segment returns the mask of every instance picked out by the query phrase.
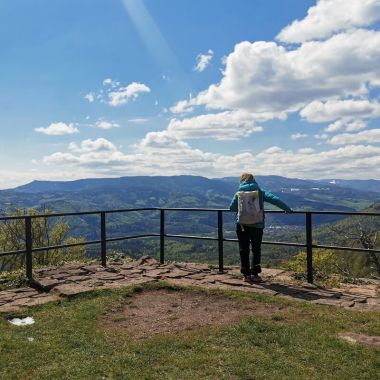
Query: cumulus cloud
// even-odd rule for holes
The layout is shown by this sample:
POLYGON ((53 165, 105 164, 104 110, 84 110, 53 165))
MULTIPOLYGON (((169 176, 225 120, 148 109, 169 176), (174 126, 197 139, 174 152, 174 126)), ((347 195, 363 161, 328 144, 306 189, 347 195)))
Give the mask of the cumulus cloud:
POLYGON ((128 121, 135 124, 142 124, 147 122, 149 120, 145 118, 132 118, 134 119, 129 119, 128 121))
POLYGON ((189 113, 193 111, 194 109, 194 107, 190 106, 191 102, 191 99, 190 101, 184 100, 177 102, 174 106, 170 107, 170 111, 173 113, 189 113))
POLYGON ((307 134, 299 133, 294 133, 296 134, 292 134, 291 137, 292 140, 296 140, 308 137, 308 135, 307 134))
POLYGON ((171 119, 167 128, 167 132, 179 139, 200 138, 213 138, 217 140, 235 140, 244 137, 246 137, 255 132, 263 132, 263 127, 255 125, 255 121, 251 114, 241 111, 225 111, 225 112, 201 115, 190 118, 186 118, 182 120, 175 119, 171 119))
POLYGON ((343 118, 345 119, 340 119, 331 124, 329 124, 327 128, 325 128, 326 133, 327 132, 336 132, 340 130, 344 130, 348 132, 351 132, 361 130, 366 128, 367 127, 367 123, 362 120, 358 119, 350 120, 351 119, 347 119, 343 118))
MULTIPOLYGON (((45 162, 55 165, 64 163, 81 168, 94 168, 114 173, 121 171, 125 174, 199 174, 211 176, 226 175, 248 170, 263 174, 274 174, 305 178, 350 178, 365 177, 380 178, 380 147, 374 145, 379 141, 378 130, 365 130, 368 119, 379 118, 379 102, 369 98, 380 86, 380 31, 363 29, 378 19, 378 0, 351 1, 347 0, 319 0, 305 18, 290 25, 278 35, 279 42, 258 41, 254 42, 243 41, 237 44, 232 52, 225 57, 221 80, 192 97, 178 102, 169 110, 174 113, 181 114, 205 109, 204 114, 181 119, 177 117, 170 120, 166 130, 149 133, 126 154, 108 140, 86 140, 79 144, 71 143, 67 150, 45 157, 45 162), (305 122, 320 123, 331 123, 323 132, 309 134, 320 141, 312 141, 319 147, 328 145, 317 150, 307 147, 294 151, 275 146, 264 150, 231 154, 213 153, 192 147, 184 140, 198 138, 228 139, 241 138, 262 130, 258 123, 276 118, 285 120, 288 114, 298 112, 305 122), (286 46, 282 42, 301 43, 286 46), (331 132, 345 132, 332 137, 331 132)), ((107 77, 104 81, 104 91, 93 95, 114 106, 124 104, 151 89, 141 83, 134 82, 124 87, 107 77)), ((293 139, 301 138, 308 134, 299 132, 292 135, 293 139)), ((210 60, 204 60, 200 72, 207 67, 210 60)))
POLYGON ((315 100, 307 105, 300 111, 300 115, 308 121, 316 123, 332 121, 341 118, 349 119, 356 118, 375 118, 380 116, 380 102, 376 101, 371 101, 367 99, 348 99, 344 100, 336 99, 332 99, 324 102, 319 100, 315 100))
POLYGON ((117 106, 125 104, 131 99, 135 99, 142 93, 148 93, 151 91, 149 87, 141 83, 133 82, 125 87, 121 87, 114 91, 108 92, 108 103, 113 106, 117 106))
POLYGON ((58 135, 62 135, 78 133, 80 131, 72 123, 68 124, 61 122, 57 122, 59 123, 53 123, 48 126, 48 127, 44 128, 42 127, 33 129, 37 132, 42 133, 48 135, 53 135, 57 136, 58 135))
POLYGON ((119 81, 114 80, 110 78, 107 78, 102 81, 103 88, 96 92, 91 92, 86 95, 85 98, 87 100, 91 103, 98 100, 104 103, 107 103, 112 106, 118 106, 123 105, 127 103, 131 100, 135 100, 139 95, 143 93, 148 93, 152 90, 146 85, 142 83, 133 82, 126 86, 121 86, 119 81))
POLYGON ((107 78, 103 80, 103 86, 107 86, 116 87, 120 86, 120 82, 113 80, 111 78, 107 78))
POLYGON ((90 103, 94 102, 96 98, 96 94, 93 92, 91 92, 87 94, 83 97, 90 103))
POLYGON ((370 130, 366 130, 355 134, 345 133, 336 135, 329 139, 328 142, 335 145, 354 144, 361 142, 372 143, 380 143, 380 129, 372 129, 370 130))
POLYGON ((278 40, 289 43, 302 43, 306 41, 326 38, 337 32, 355 27, 359 27, 368 26, 380 19, 380 0, 319 0, 316 5, 309 9, 305 18, 301 20, 296 20, 281 31, 277 37, 278 40))
POLYGON ((208 54, 199 54, 196 58, 196 66, 194 67, 194 71, 203 72, 207 67, 210 63, 213 57, 214 52, 210 49, 209 49, 207 53, 208 54))
POLYGON ((75 143, 70 143, 68 147, 69 152, 57 152, 43 158, 45 164, 53 164, 57 165, 68 164, 73 164, 85 167, 103 167, 106 165, 112 165, 117 166, 125 164, 125 155, 119 151, 115 145, 109 141, 103 138, 101 138, 94 140, 88 139, 81 142, 79 146, 75 143))
POLYGON ((242 109, 253 112, 295 112, 316 100, 345 97, 357 97, 367 95, 370 87, 380 86, 380 48, 380 32, 360 29, 338 34, 324 41, 313 41, 307 42, 294 49, 287 49, 273 42, 260 41, 251 43, 246 41, 236 45, 234 50, 226 59, 226 64, 221 81, 217 84, 213 84, 193 98, 177 103, 181 110, 185 110, 191 107, 203 105, 210 109, 227 109, 231 110, 242 109))
POLYGON ((297 151, 287 150, 274 146, 257 153, 247 152, 229 155, 218 153, 212 153, 193 148, 187 143, 172 136, 165 131, 148 133, 140 142, 133 147, 133 152, 126 154, 122 152, 111 142, 105 139, 85 140, 79 145, 72 143, 67 152, 58 152, 44 158, 44 162, 53 165, 73 165, 82 169, 92 168, 107 173, 121 172, 125 174, 148 174, 152 175, 163 174, 167 175, 184 174, 199 174, 211 176, 223 176, 248 170, 261 174, 285 175, 290 177, 313 178, 356 178, 359 174, 363 177, 380 178, 380 147, 369 145, 349 145, 333 149, 316 152, 310 148, 301 149, 297 151))
POLYGON ((117 123, 107 121, 103 120, 99 120, 95 123, 95 127, 106 130, 108 129, 117 128, 121 126, 117 123))

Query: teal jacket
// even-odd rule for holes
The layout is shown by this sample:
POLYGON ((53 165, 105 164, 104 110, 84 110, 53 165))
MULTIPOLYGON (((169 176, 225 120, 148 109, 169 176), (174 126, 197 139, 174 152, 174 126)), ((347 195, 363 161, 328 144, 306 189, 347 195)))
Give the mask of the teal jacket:
MULTIPOLYGON (((260 198, 260 205, 263 210, 264 208, 264 202, 270 203, 280 208, 286 212, 292 212, 292 209, 287 205, 278 197, 270 192, 261 189, 257 183, 258 182, 254 181, 247 181, 240 183, 238 191, 252 191, 259 190, 260 198)), ((232 211, 238 212, 238 200, 237 193, 233 196, 229 209, 232 211)), ((264 222, 251 225, 251 227, 260 228, 265 228, 265 213, 264 216, 264 222)))

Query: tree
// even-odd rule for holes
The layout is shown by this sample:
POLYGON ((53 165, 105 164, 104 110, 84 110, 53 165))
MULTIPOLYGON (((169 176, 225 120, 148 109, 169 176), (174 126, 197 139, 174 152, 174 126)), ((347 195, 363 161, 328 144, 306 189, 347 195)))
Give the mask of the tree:
MULTIPOLYGON (((356 248, 362 248, 370 250, 377 250, 379 245, 378 236, 379 232, 378 229, 378 225, 370 222, 370 217, 366 218, 358 218, 356 223, 348 228, 339 228, 330 226, 330 229, 344 238, 346 242, 350 244, 351 247, 356 248)), ((353 259, 353 255, 345 256, 351 259, 345 261, 346 265, 341 267, 342 273, 346 272, 352 275, 355 263, 357 261, 369 269, 369 273, 368 274, 374 277, 380 278, 380 254, 369 251, 363 254, 359 253, 364 259, 360 260, 360 256, 354 255, 354 261, 353 259)))
MULTIPOLYGON (((67 244, 81 243, 85 241, 83 237, 75 238, 69 236, 70 225, 61 219, 42 217, 32 219, 32 240, 34 248, 67 244)), ((23 250, 25 249, 25 223, 23 218, 20 219, 6 220, 0 225, 0 252, 23 250)), ((57 265, 65 261, 70 261, 78 259, 82 259, 85 252, 85 247, 79 246, 77 247, 45 250, 33 253, 33 264, 38 266, 53 265, 57 265)), ((25 262, 25 254, 19 254, 15 255, 0 257, 0 270, 15 270, 23 267, 25 262)), ((25 216, 27 211, 19 209, 7 209, 1 212, 1 216, 25 216)), ((50 210, 46 209, 39 213, 36 209, 29 209, 27 212, 28 215, 42 214, 47 215, 51 214, 50 210)))

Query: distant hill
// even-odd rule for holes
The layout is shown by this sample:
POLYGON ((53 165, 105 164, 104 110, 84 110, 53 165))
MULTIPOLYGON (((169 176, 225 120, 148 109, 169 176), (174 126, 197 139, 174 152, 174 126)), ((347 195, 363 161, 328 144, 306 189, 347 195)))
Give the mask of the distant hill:
POLYGON ((325 180, 320 180, 314 181, 323 184, 327 184, 330 186, 336 186, 350 188, 359 190, 370 191, 380 193, 380 181, 378 180, 371 179, 367 180, 352 180, 332 179, 329 179, 325 180))
MULTIPOLYGON (((30 183, 13 189, 0 191, 0 208, 4 208, 8 205, 24 208, 34 207, 39 209, 45 207, 58 211, 77 211, 137 207, 213 207, 228 208, 231 198, 238 186, 238 178, 233 177, 218 179, 211 179, 199 176, 136 176, 116 178, 86 179, 72 181, 34 181, 30 183)), ((262 187, 278 195, 294 209, 355 211, 367 207, 380 197, 379 193, 366 190, 360 190, 328 183, 318 183, 308 180, 293 179, 277 176, 260 176, 256 178, 262 187)))

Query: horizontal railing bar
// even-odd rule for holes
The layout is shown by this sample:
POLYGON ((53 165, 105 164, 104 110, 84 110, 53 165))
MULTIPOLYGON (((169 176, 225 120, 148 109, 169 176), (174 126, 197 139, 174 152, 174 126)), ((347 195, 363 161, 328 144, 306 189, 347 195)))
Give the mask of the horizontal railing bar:
MULTIPOLYGON (((306 244, 298 243, 283 242, 267 241, 262 241, 262 244, 273 245, 289 246, 300 247, 306 247, 306 244)), ((238 242, 238 239, 229 238, 225 238, 222 240, 229 242, 238 242)))
POLYGON ((161 208, 151 207, 147 207, 145 208, 135 208, 123 209, 109 210, 105 211, 106 214, 113 213, 133 212, 140 211, 159 211, 160 209, 161 208))
MULTIPOLYGON (((29 216, 33 219, 40 218, 45 218, 69 216, 73 216, 94 215, 101 215, 99 214, 103 211, 85 211, 81 212, 58 213, 44 214, 40 214, 28 215, 28 214, 21 216, 0 217, 0 220, 22 219, 28 216, 29 216)), ((130 209, 126 209, 110 210, 104 211, 106 214, 113 213, 131 212, 136 211, 156 211, 160 209, 156 208, 132 208, 130 209)))
POLYGON ((15 251, 11 251, 0 253, 0 257, 7 256, 22 254, 25 254, 26 252, 26 250, 17 250, 15 251))
POLYGON ((34 248, 33 247, 32 252, 37 252, 54 249, 69 248, 69 247, 82 246, 89 245, 100 244, 101 242, 101 240, 96 240, 92 241, 78 243, 74 243, 59 245, 43 247, 34 248))
POLYGON ((13 220, 25 219, 26 215, 21 215, 23 216, 0 216, 0 221, 13 220))
POLYGON ((225 212, 231 212, 231 210, 227 209, 206 208, 161 208, 164 209, 166 211, 199 211, 212 212, 216 212, 220 211, 225 212))
POLYGON ((212 241, 216 241, 219 239, 216 237, 206 237, 187 235, 183 235, 169 234, 165 234, 164 237, 174 238, 189 239, 207 240, 212 241))
POLYGON ((312 248, 319 248, 328 249, 339 250, 350 251, 374 253, 380 253, 380 250, 371 249, 359 248, 349 247, 333 246, 323 245, 313 244, 312 248))
MULTIPOLYGON (((233 212, 228 209, 204 208, 167 208, 149 207, 144 208, 135 208, 123 209, 109 210, 103 211, 108 214, 115 213, 131 212, 144 211, 157 211, 161 210, 170 211, 188 211, 211 212, 233 212)), ((59 213, 44 214, 40 214, 16 216, 4 216, 0 217, 0 220, 12 220, 23 219, 29 215, 32 219, 71 216, 96 215, 100 215, 101 211, 83 211, 81 212, 59 213)), ((380 213, 373 212, 341 211, 320 211, 300 210, 296 210, 290 214, 304 214, 308 213, 316 215, 344 215, 351 216, 349 215, 364 216, 380 216, 380 213)), ((265 210, 266 213, 273 214, 284 214, 285 212, 281 210, 265 210)))
POLYGON ((136 235, 120 237, 110 238, 106 239, 106 242, 113 242, 117 241, 133 239, 140 238, 154 237, 158 237, 161 235, 159 234, 144 234, 140 235, 136 235))
POLYGON ((355 211, 351 212, 347 211, 296 211, 293 213, 300 213, 304 214, 309 213, 315 215, 345 215, 350 216, 348 215, 361 216, 380 216, 380 213, 376 212, 359 212, 355 211))

